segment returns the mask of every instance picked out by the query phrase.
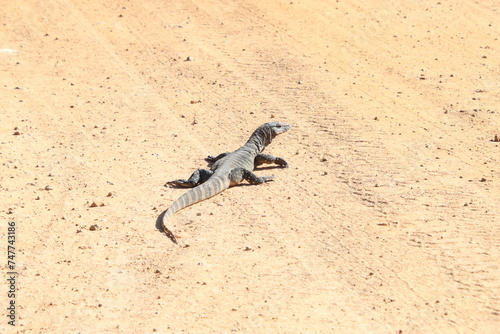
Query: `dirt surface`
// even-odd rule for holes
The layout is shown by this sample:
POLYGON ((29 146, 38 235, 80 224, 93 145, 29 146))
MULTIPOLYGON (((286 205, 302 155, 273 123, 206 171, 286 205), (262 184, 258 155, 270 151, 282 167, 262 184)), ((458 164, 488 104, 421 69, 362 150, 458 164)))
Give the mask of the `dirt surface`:
POLYGON ((0 332, 41 333, 202 333, 239 331, 249 333, 493 333, 499 328, 500 296, 500 145, 499 74, 499 2, 485 1, 274 1, 42 1, 2 2, 0 46, 0 158, 1 238, 5 278, 7 274, 8 221, 15 221, 15 299, 6 297, 9 284, 4 280, 0 299, 4 313, 11 300, 16 301, 15 328, 2 316, 0 332), (181 243, 175 246, 156 226, 158 217, 184 190, 163 187, 166 181, 189 176, 196 168, 207 167, 203 157, 239 148, 257 126, 276 119, 294 126, 265 150, 290 162, 290 169, 263 169, 257 175, 276 175, 275 183, 234 187, 217 196, 175 214, 170 223, 181 243))

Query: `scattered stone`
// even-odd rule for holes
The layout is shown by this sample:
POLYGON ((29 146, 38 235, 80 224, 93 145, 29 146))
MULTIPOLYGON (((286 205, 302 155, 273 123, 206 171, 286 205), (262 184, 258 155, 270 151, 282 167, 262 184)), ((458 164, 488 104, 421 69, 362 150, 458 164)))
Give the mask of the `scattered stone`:
POLYGON ((112 197, 113 194, 110 192, 107 194, 107 197, 112 197))
POLYGON ((195 59, 193 57, 189 56, 186 58, 186 61, 192 61, 195 59))
POLYGON ((98 207, 98 205, 95 201, 91 203, 93 204, 90 205, 90 207, 98 207))
POLYGON ((500 136, 496 135, 495 134, 493 141, 494 142, 500 142, 500 136))
POLYGON ((44 189, 48 191, 53 190, 53 188, 49 185, 47 185, 44 189))
POLYGON ((89 227, 90 232, 91 231, 95 231, 100 229, 100 227, 96 224, 92 225, 89 227))

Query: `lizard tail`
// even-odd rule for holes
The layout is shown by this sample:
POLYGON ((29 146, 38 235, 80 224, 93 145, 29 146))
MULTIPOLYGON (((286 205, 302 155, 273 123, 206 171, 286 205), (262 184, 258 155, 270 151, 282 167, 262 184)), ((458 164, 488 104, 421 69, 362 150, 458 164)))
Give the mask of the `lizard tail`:
POLYGON ((171 216, 178 211, 184 208, 209 198, 221 192, 229 187, 230 183, 228 179, 213 176, 204 183, 196 187, 189 190, 176 200, 164 213, 162 221, 162 228, 169 238, 176 244, 177 240, 174 234, 167 228, 166 223, 171 216))

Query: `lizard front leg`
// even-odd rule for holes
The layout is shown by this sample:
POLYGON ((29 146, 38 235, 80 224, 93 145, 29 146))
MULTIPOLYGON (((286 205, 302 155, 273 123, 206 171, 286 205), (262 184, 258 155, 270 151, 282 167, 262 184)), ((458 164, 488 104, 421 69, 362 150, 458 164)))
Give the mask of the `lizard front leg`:
POLYGON ((203 183, 208 180, 213 173, 213 171, 205 169, 198 169, 192 174, 188 180, 182 179, 167 182, 165 186, 184 187, 192 188, 197 186, 203 183))
POLYGON ((259 154, 254 158, 254 163, 255 167, 256 167, 265 163, 266 164, 277 164, 282 167, 284 168, 288 168, 288 163, 283 159, 282 158, 267 154, 259 154))

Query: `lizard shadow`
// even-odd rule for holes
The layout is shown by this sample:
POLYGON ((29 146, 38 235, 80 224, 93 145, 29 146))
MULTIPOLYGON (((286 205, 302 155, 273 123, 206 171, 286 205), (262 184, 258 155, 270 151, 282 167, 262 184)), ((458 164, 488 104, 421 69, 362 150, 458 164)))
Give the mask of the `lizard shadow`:
POLYGON ((156 222, 156 227, 161 233, 166 235, 174 244, 177 244, 178 243, 173 233, 168 230, 163 228, 163 220, 165 213, 166 215, 167 210, 166 210, 163 212, 157 217, 156 222))
POLYGON ((163 218, 166 212, 166 210, 164 211, 157 217, 156 221, 156 225, 155 225, 157 229, 161 232, 163 232, 163 229, 162 224, 163 218))
POLYGON ((284 169, 289 167, 275 166, 259 167, 261 166, 254 168, 255 171, 261 170, 265 170, 280 169, 284 169))

